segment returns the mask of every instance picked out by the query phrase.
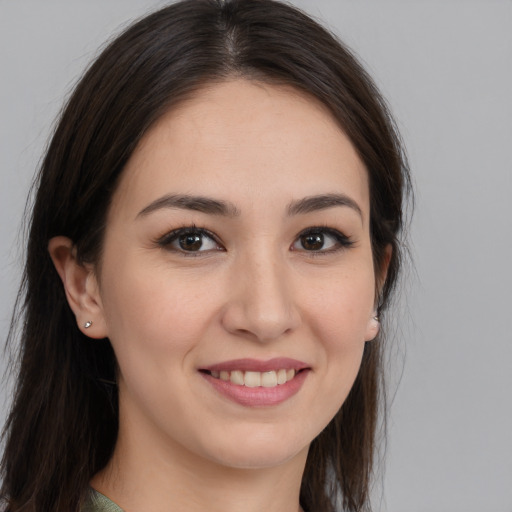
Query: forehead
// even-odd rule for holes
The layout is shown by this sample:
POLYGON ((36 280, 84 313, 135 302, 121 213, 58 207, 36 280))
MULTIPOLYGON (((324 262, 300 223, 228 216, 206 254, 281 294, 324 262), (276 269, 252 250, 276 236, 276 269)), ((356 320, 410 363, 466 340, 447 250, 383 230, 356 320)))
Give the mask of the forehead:
POLYGON ((234 80, 207 86, 163 115, 145 135, 134 152, 123 172, 119 187, 114 196, 113 207, 139 211, 159 194, 172 193, 191 193, 211 196, 236 202, 253 202, 258 198, 272 198, 283 203, 308 195, 339 192, 351 195, 365 212, 368 208, 368 185, 367 172, 352 144, 328 109, 316 99, 291 87, 271 85, 245 80, 234 80))

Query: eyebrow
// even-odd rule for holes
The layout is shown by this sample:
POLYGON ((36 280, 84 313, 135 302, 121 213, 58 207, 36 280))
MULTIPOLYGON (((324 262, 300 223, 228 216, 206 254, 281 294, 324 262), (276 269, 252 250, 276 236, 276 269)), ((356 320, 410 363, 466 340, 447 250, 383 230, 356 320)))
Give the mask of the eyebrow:
MULTIPOLYGON (((240 215, 240 211, 233 203, 202 196, 196 196, 184 194, 170 194, 157 199, 144 208, 137 214, 137 218, 146 216, 155 211, 162 209, 182 209, 202 212, 206 214, 230 217, 235 217, 240 215)), ((299 200, 293 201, 287 206, 287 212, 289 216, 305 214, 334 207, 348 207, 354 210, 363 220, 363 214, 361 209, 357 203, 352 199, 344 194, 323 194, 321 195, 310 196, 299 200)))
POLYGON ((232 217, 240 215, 238 208, 232 203, 201 196, 195 196, 184 194, 174 194, 170 195, 166 195, 154 201, 144 208, 137 214, 137 218, 146 216, 155 211, 162 209, 181 209, 197 211, 208 214, 213 215, 232 217))
POLYGON ((291 215, 305 214, 309 213, 334 207, 348 207, 352 209, 363 219, 363 214, 361 209, 356 202, 345 194, 325 194, 321 195, 310 196, 290 203, 288 207, 288 214, 291 215))

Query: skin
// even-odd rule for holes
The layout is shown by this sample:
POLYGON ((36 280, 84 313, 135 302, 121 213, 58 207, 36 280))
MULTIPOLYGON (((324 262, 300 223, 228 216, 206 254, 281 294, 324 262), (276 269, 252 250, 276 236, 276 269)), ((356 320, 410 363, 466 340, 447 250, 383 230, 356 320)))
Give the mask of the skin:
POLYGON ((102 260, 96 267, 78 265, 71 240, 59 236, 51 240, 49 249, 80 327, 91 338, 110 337, 119 364, 120 432, 113 459, 91 484, 116 502, 127 512, 138 511, 196 510, 297 511, 300 483, 309 445, 341 407, 358 372, 365 342, 374 338, 379 326, 373 319, 376 282, 369 233, 369 195, 367 173, 354 148, 329 112, 319 102, 291 88, 238 80, 209 86, 162 117, 147 133, 127 164, 109 210, 102 260), (307 363, 309 371, 298 393, 278 405, 259 407, 242 406, 219 394, 198 370, 212 364, 242 358, 264 360, 287 356, 307 363), (155 207, 154 202, 169 194, 194 194, 230 203, 228 216, 183 208, 155 207), (208 229, 213 238, 203 237, 201 251, 182 251, 176 238, 161 239, 175 229, 192 226, 208 229), (353 202, 290 215, 288 205, 314 195, 339 194, 353 202), (352 244, 345 247, 329 232, 318 230, 324 241, 313 250, 306 250, 304 230, 318 226, 342 233, 352 244), (94 324, 85 330, 87 320, 94 324))

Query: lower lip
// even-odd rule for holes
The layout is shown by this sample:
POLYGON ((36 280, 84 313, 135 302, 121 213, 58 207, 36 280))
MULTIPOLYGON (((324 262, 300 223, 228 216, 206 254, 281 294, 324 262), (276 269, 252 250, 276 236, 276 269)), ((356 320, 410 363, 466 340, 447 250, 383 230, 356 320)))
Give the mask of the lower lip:
POLYGON ((290 382, 272 387, 255 387, 253 388, 234 384, 229 381, 225 381, 213 377, 209 374, 200 372, 201 374, 214 388, 218 392, 232 401, 241 405, 251 407, 260 407, 277 405, 289 399, 299 391, 308 375, 309 370, 301 370, 290 382))

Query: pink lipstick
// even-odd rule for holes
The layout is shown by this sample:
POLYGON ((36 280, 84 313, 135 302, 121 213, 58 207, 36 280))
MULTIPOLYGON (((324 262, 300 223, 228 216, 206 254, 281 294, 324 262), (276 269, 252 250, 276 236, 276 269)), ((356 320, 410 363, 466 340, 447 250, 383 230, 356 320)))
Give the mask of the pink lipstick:
POLYGON ((217 392, 235 402, 245 406, 267 406, 276 405, 283 402, 297 393, 306 379, 310 369, 307 364, 300 361, 288 358, 276 358, 265 361, 250 359, 238 359, 219 363, 200 369, 201 374, 217 392))

